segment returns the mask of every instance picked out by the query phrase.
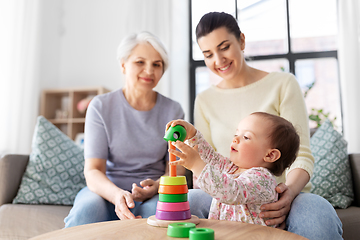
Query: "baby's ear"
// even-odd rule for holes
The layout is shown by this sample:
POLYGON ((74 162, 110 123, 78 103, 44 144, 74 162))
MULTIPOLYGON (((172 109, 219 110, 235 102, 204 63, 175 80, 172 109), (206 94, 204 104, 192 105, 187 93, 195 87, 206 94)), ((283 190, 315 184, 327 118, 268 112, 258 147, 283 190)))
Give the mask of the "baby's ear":
POLYGON ((265 162, 274 162, 278 160, 281 156, 281 152, 277 149, 270 149, 268 153, 266 155, 264 159, 265 162))

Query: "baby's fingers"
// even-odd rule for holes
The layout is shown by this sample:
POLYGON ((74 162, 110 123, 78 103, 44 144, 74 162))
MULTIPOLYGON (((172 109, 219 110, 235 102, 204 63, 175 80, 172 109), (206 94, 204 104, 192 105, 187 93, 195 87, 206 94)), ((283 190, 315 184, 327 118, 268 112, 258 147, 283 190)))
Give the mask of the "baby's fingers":
POLYGON ((170 149, 168 149, 168 152, 174 155, 179 158, 183 158, 187 156, 181 152, 180 152, 176 150, 170 149))
POLYGON ((186 144, 185 143, 178 140, 177 141, 172 143, 172 144, 182 152, 187 152, 185 151, 191 149, 191 147, 186 144))
POLYGON ((174 166, 178 165, 182 165, 186 162, 185 161, 181 159, 176 161, 170 162, 169 161, 169 165, 176 165, 174 166))
POLYGON ((171 125, 174 121, 175 120, 168 122, 166 125, 165 132, 169 129, 171 125))

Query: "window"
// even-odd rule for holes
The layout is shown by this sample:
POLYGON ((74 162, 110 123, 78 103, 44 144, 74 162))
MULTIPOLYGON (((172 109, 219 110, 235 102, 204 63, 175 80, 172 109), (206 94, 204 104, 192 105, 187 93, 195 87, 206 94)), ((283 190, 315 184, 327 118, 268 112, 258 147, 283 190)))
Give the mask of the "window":
MULTIPOLYGON (((330 121, 336 118, 333 122, 340 132, 342 131, 342 116, 337 54, 337 17, 336 0, 225 0, 221 1, 215 0, 190 0, 191 35, 190 76, 190 97, 191 121, 193 121, 193 106, 196 95, 207 88, 212 84, 217 84, 221 79, 206 68, 202 54, 196 42, 195 31, 196 26, 201 16, 210 11, 223 11, 233 15, 238 20, 240 28, 246 37, 246 44, 245 53, 249 65, 266 71, 284 71, 294 73, 303 91, 309 114, 315 113, 319 110, 329 114, 330 121)), ((316 127, 316 122, 310 121, 310 127, 316 127)))

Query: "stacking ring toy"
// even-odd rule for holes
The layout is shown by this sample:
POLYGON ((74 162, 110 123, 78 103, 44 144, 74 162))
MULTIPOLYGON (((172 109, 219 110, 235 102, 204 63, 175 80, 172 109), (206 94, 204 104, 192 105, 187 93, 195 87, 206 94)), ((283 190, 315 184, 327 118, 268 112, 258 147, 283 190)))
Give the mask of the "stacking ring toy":
POLYGON ((178 176, 174 177, 166 176, 162 176, 160 179, 160 185, 185 185, 187 184, 186 177, 184 176, 178 176))
POLYGON ((187 194, 159 194, 159 201, 162 202, 184 202, 188 201, 187 198, 187 194))
POLYGON ((178 238, 188 238, 190 229, 194 228, 197 226, 193 223, 187 222, 181 222, 177 223, 172 223, 168 225, 167 234, 168 236, 178 238))
POLYGON ((174 142, 178 140, 183 142, 185 140, 186 136, 186 131, 184 127, 180 125, 177 125, 173 127, 169 127, 165 134, 164 139, 164 140, 169 141, 170 141, 174 142))
POLYGON ((159 188, 158 193, 165 194, 181 194, 188 193, 188 189, 187 185, 159 185, 159 188))
POLYGON ((156 210, 156 214, 155 215, 157 219, 166 220, 184 220, 189 219, 191 218, 191 214, 190 210, 174 212, 166 211, 156 210))
POLYGON ((209 228, 193 228, 195 229, 190 229, 189 234, 189 240, 214 240, 214 230, 209 228))
POLYGON ((158 201, 157 205, 157 209, 163 211, 185 211, 190 209, 189 203, 188 201, 184 202, 173 203, 163 202, 158 201))

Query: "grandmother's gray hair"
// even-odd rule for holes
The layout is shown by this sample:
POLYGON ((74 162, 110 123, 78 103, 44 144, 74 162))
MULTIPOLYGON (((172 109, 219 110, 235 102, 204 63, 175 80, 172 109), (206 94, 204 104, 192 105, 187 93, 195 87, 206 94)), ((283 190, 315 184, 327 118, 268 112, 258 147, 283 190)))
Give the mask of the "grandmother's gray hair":
POLYGON ((150 44, 160 55, 163 61, 163 71, 165 72, 169 64, 168 55, 166 50, 162 42, 154 35, 149 32, 144 31, 139 33, 129 35, 124 38, 119 45, 117 51, 117 58, 121 63, 121 59, 122 60, 126 61, 129 57, 133 49, 140 43, 144 43, 146 42, 150 44))

